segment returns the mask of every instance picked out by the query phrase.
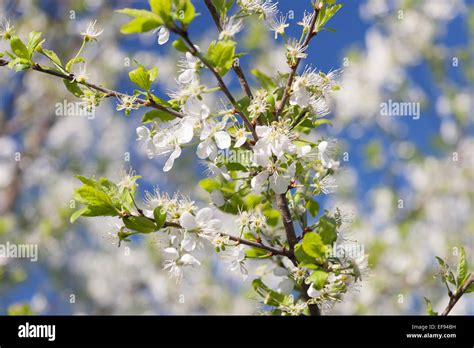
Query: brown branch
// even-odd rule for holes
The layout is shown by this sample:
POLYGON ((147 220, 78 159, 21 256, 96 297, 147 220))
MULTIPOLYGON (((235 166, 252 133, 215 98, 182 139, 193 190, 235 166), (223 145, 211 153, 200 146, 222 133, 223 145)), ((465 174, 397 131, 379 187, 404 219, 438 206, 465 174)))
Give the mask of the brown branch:
MULTIPOLYGON (((281 115, 285 106, 289 99, 293 82, 299 65, 301 61, 301 58, 298 58, 292 68, 284 90, 283 96, 278 108, 276 111, 275 116, 276 119, 281 115)), ((320 9, 316 6, 314 9, 313 17, 310 23, 309 29, 306 37, 303 42, 302 47, 307 47, 310 41, 317 33, 314 32, 315 27, 317 19, 320 9)))
MULTIPOLYGON (((218 232, 221 236, 229 237, 229 239, 238 243, 268 251, 270 253, 273 255, 279 255, 288 257, 292 259, 292 253, 285 249, 278 249, 265 244, 244 239, 227 234, 222 232, 218 232)), ((164 227, 183 228, 179 224, 171 222, 166 222, 164 227)))
POLYGON ((253 125, 243 112, 240 111, 236 101, 232 94, 224 82, 221 76, 213 66, 196 48, 194 44, 190 38, 187 31, 183 29, 176 27, 172 27, 171 30, 182 38, 186 43, 188 47, 189 52, 194 56, 200 59, 200 60, 211 72, 214 75, 221 90, 226 96, 234 108, 236 113, 241 117, 247 127, 252 133, 254 140, 256 141, 258 140, 258 136, 253 125))
POLYGON ((447 316, 456 304, 460 299, 466 292, 469 287, 473 284, 474 284, 474 274, 470 273, 467 278, 464 284, 460 289, 456 290, 454 294, 450 294, 450 298, 449 302, 447 306, 442 313, 441 316, 447 316))
MULTIPOLYGON (((243 71, 238 63, 234 61, 232 68, 237 76, 242 89, 247 96, 251 99, 253 99, 253 95, 249 84, 247 80, 243 71)), ((221 32, 223 28, 222 27, 219 15, 216 9, 211 0, 204 0, 205 4, 207 7, 217 27, 219 32, 221 32)))
MULTIPOLYGON (((82 85, 100 92, 104 93, 105 97, 115 97, 119 98, 127 97, 131 97, 130 95, 109 89, 102 86, 87 82, 77 82, 82 85)), ((176 117, 181 118, 185 117, 185 115, 177 111, 163 106, 156 103, 152 100, 148 100, 137 98, 136 101, 139 104, 152 108, 163 111, 172 115, 176 117)), ((65 79, 69 81, 73 81, 75 77, 74 74, 66 74, 59 71, 44 67, 36 63, 30 68, 33 70, 50 75, 58 77, 65 79)), ((5 66, 10 62, 0 58, 0 66, 5 66)))

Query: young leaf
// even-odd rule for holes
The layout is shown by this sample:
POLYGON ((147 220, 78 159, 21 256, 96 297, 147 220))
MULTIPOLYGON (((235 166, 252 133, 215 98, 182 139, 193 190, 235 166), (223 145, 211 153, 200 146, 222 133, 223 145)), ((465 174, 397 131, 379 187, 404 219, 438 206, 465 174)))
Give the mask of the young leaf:
POLYGON ((432 304, 430 300, 425 297, 424 299, 426 304, 427 310, 427 314, 431 316, 436 316, 439 314, 436 312, 434 312, 432 304))
POLYGON ((213 41, 210 45, 208 49, 208 57, 213 65, 221 76, 225 75, 232 67, 233 62, 235 53, 236 42, 229 40, 226 41, 213 41))
POLYGON ((63 80, 63 81, 65 85, 69 92, 70 92, 74 95, 79 98, 83 96, 84 94, 84 93, 77 82, 72 82, 68 80, 64 79, 63 80))
POLYGON ((189 25, 192 21, 195 18, 196 14, 195 8, 191 1, 192 0, 185 0, 181 2, 183 3, 182 7, 178 8, 177 9, 178 16, 178 20, 185 26, 189 25))
POLYGON ((147 218, 142 216, 131 216, 123 219, 123 221, 126 227, 132 230, 143 233, 150 233, 155 231, 158 229, 154 222, 147 218))
POLYGON ((320 270, 316 270, 308 277, 310 282, 312 282, 314 287, 318 290, 322 289, 326 283, 327 279, 329 275, 327 272, 320 270))
POLYGON ((322 258, 326 255, 327 249, 326 245, 323 242, 319 234, 312 232, 310 232, 305 234, 303 238, 302 247, 305 253, 310 256, 316 258, 322 258))
POLYGON ((457 269, 457 277, 456 281, 458 290, 462 287, 467 277, 468 273, 468 267, 466 259, 466 256, 465 252, 464 247, 461 247, 460 256, 457 269))
POLYGON ((141 121, 142 123, 146 123, 151 122, 156 119, 158 119, 163 122, 166 122, 171 120, 175 118, 176 117, 172 115, 167 112, 166 112, 159 110, 152 110, 144 114, 141 121))
POLYGON ((68 61, 65 68, 66 68, 66 71, 70 72, 72 65, 80 63, 84 63, 85 62, 85 58, 83 57, 75 57, 68 61))
POLYGON ((30 58, 30 54, 28 49, 18 36, 12 36, 11 40, 10 41, 10 45, 13 52, 17 57, 29 60, 30 58))
POLYGON ((157 229, 161 229, 164 225, 166 221, 167 214, 165 210, 164 212, 161 206, 159 206, 154 209, 153 213, 157 229))
POLYGON ((30 55, 30 57, 32 57, 36 49, 41 43, 45 41, 46 40, 41 40, 42 34, 41 32, 40 32, 33 31, 29 33, 28 38, 28 43, 27 47, 30 55))

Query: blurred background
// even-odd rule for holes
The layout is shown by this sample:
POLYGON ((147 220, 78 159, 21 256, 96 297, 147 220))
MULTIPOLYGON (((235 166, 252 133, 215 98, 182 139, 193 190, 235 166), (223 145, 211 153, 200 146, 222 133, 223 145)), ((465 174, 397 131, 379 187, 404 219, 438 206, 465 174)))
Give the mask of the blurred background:
MULTIPOLYGON (((474 5, 471 0, 346 0, 343 9, 327 24, 337 32, 322 31, 312 43, 306 63, 325 72, 342 68, 341 87, 333 103, 332 126, 321 127, 314 138, 333 137, 339 139, 341 168, 338 178, 339 192, 321 200, 323 209, 338 207, 353 212, 354 220, 349 232, 362 243, 370 257, 370 275, 358 290, 345 297, 345 301, 335 306, 333 314, 425 314, 424 295, 432 300, 435 310, 441 310, 449 302, 441 279, 435 279, 438 255, 456 265, 460 246, 465 246, 472 271, 474 264, 474 5), (381 114, 381 105, 390 101, 421 103, 420 117, 392 117, 381 114)), ((139 182, 140 195, 156 186, 169 193, 180 191, 205 204, 207 196, 196 184, 205 175, 192 150, 185 152, 168 175, 163 175, 161 159, 149 160, 136 141, 135 128, 140 124, 141 110, 128 117, 116 111, 114 100, 103 101, 93 118, 55 116, 55 104, 75 100, 59 79, 34 72, 16 73, 2 67, 0 76, 0 244, 38 244, 38 261, 0 257, 0 314, 255 314, 260 308, 248 282, 228 272, 215 255, 204 250, 203 265, 191 272, 177 285, 161 268, 161 260, 151 238, 137 238, 119 248, 109 240, 114 221, 105 219, 81 219, 72 226, 69 221, 73 188, 78 185, 73 175, 100 176, 118 180, 121 170, 132 167, 146 179, 139 182)), ((23 40, 31 30, 43 31, 47 47, 65 59, 73 56, 81 44, 80 34, 92 19, 106 31, 84 51, 90 80, 120 91, 134 93, 127 77, 135 59, 148 68, 159 67, 159 78, 154 87, 157 94, 163 96, 176 87, 178 55, 167 45, 159 47, 154 33, 124 37, 118 30, 127 19, 113 11, 123 7, 146 7, 146 1, 64 0, 3 0, 0 4, 0 18, 9 18, 23 40)), ((256 67, 270 75, 287 69, 281 44, 262 23, 250 20, 240 38, 240 50, 251 53, 240 60, 243 68, 256 67)), ((200 15, 190 29, 191 34, 204 47, 217 36, 214 25, 201 1, 194 1, 200 15)), ((284 13, 289 12, 289 35, 299 36, 297 24, 310 2, 280 0, 279 9, 284 13)), ((452 314, 474 314, 474 297, 467 295, 456 306, 452 314)), ((236 92, 241 93, 230 72, 226 78, 236 92)), ((264 263, 254 264, 257 272, 264 263)), ((2 51, 9 43, 0 42, 2 51)))

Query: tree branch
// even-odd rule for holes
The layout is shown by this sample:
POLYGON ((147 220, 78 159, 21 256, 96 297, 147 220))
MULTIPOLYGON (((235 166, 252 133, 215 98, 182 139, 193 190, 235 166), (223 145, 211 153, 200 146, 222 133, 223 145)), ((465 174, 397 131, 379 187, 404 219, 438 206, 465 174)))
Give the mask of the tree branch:
MULTIPOLYGON (((301 61, 301 58, 297 58, 295 65, 292 68, 288 79, 285 88, 282 99, 275 114, 275 119, 277 119, 282 113, 285 106, 289 99, 293 82, 299 65, 301 61)), ((308 47, 310 40, 318 33, 314 33, 314 30, 319 12, 320 11, 319 7, 315 7, 312 20, 311 20, 309 28, 308 33, 301 47, 308 47)))
MULTIPOLYGON (((148 100, 137 98, 136 101, 137 103, 145 106, 163 111, 172 115, 176 117, 181 118, 185 117, 185 115, 179 112, 169 108, 167 108, 154 102, 153 100, 148 100)), ((30 68, 33 70, 50 75, 58 77, 65 79, 69 81, 73 81, 75 77, 74 74, 66 74, 59 71, 44 67, 36 63, 30 68)), ((131 97, 129 95, 97 85, 93 83, 83 82, 77 82, 80 84, 88 87, 94 90, 104 93, 106 97, 131 97)), ((0 66, 5 66, 10 62, 0 58, 0 66)))
MULTIPOLYGON (((222 232, 218 232, 221 236, 229 237, 229 239, 238 243, 257 248, 268 251, 273 255, 279 255, 288 257, 292 259, 292 253, 285 249, 279 249, 260 243, 244 239, 227 234, 222 232)), ((171 222, 166 222, 164 227, 183 228, 179 224, 171 222)))
MULTIPOLYGON (((242 89, 247 96, 251 99, 253 99, 253 95, 249 84, 247 80, 243 71, 238 63, 234 61, 232 68, 237 76, 242 89)), ((222 27, 219 15, 216 9, 211 0, 204 0, 205 4, 207 7, 220 33, 222 31, 222 27)))
POLYGON ((470 273, 467 278, 463 286, 454 293, 454 294, 450 295, 450 299, 448 304, 444 311, 442 312, 441 316, 447 316, 462 296, 466 293, 467 289, 472 285, 470 284, 474 284, 474 274, 470 273))
POLYGON ((177 27, 173 27, 171 30, 182 38, 186 43, 191 54, 199 59, 212 73, 215 77, 221 90, 226 96, 234 108, 236 113, 240 116, 247 127, 252 133, 254 140, 256 141, 258 140, 258 136, 253 125, 243 112, 240 111, 236 101, 232 94, 224 82, 220 75, 212 65, 196 48, 194 44, 190 38, 187 31, 177 27))

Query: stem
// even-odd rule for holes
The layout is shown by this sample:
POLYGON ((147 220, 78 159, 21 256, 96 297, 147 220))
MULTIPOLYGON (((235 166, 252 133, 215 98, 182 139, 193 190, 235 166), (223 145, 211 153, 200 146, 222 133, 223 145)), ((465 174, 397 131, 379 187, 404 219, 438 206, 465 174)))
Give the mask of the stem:
MULTIPOLYGON (((247 96, 251 99, 253 99, 253 95, 248 82, 243 71, 238 63, 234 62, 232 68, 236 74, 239 80, 242 89, 247 96)), ((220 33, 222 30, 222 26, 220 20, 219 15, 216 9, 211 0, 204 0, 205 4, 207 7, 220 33)))
POLYGON ((258 139, 255 129, 250 121, 243 112, 240 111, 236 101, 220 75, 212 65, 196 48, 194 44, 189 37, 188 32, 180 28, 174 27, 170 29, 181 37, 186 43, 188 47, 189 52, 194 56, 200 59, 200 60, 212 73, 215 77, 217 81, 220 88, 230 102, 234 108, 236 113, 240 116, 247 127, 252 133, 254 140, 257 141, 258 139))
MULTIPOLYGON (((154 102, 153 100, 146 100, 138 98, 135 101, 139 104, 166 112, 176 117, 181 118, 185 117, 185 115, 179 112, 169 108, 167 108, 154 102)), ((129 95, 97 85, 92 83, 84 82, 78 82, 78 83, 87 87, 94 90, 104 93, 106 97, 130 97, 129 95)), ((30 68, 36 71, 71 81, 75 78, 74 74, 65 74, 61 72, 44 67, 36 63, 30 68)), ((8 60, 0 59, 0 66, 6 66, 9 62, 8 60)))
MULTIPOLYGON (((274 255, 278 255, 285 256, 291 258, 292 254, 288 250, 284 249, 278 249, 265 244, 252 241, 233 236, 222 232, 218 233, 223 236, 229 237, 230 240, 249 246, 257 248, 268 251, 274 255)), ((182 228, 179 224, 171 222, 166 222, 164 227, 170 227, 182 229, 182 228)))
POLYGON ((454 295, 452 294, 450 295, 450 299, 448 304, 444 311, 442 312, 441 316, 447 316, 459 300, 466 292, 469 287, 474 283, 474 274, 470 273, 467 278, 463 286, 459 289, 455 291, 454 295))
MULTIPOLYGON (((296 72, 301 61, 301 58, 298 58, 294 66, 292 66, 291 72, 286 84, 282 99, 277 110, 275 114, 275 119, 278 119, 282 112, 285 106, 289 99, 293 81, 296 75, 296 72)), ((319 8, 315 6, 314 10, 314 14, 309 27, 308 33, 302 45, 303 47, 307 47, 310 41, 316 34, 314 31, 315 26, 319 12, 319 8)))

